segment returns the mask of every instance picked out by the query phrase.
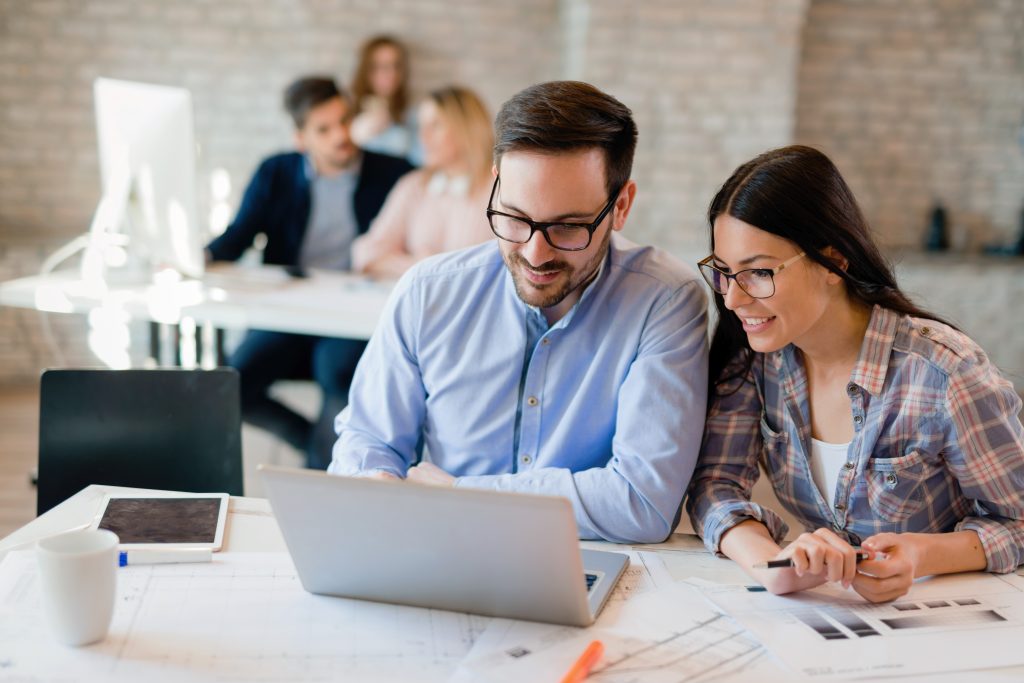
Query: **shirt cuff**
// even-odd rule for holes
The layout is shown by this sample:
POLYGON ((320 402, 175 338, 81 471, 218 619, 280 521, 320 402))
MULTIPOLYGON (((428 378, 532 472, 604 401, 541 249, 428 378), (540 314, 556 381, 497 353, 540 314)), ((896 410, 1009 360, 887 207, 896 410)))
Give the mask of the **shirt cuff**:
POLYGON ((466 488, 486 490, 500 490, 500 488, 494 485, 494 475, 484 475, 482 476, 468 476, 456 477, 453 486, 457 488, 466 488))
POLYGON ((721 557, 720 545, 721 539, 726 532, 745 520, 752 519, 765 525, 775 542, 780 544, 789 531, 788 526, 781 517, 771 510, 756 503, 745 501, 739 501, 715 505, 715 511, 705 519, 701 531, 701 535, 708 550, 721 557))
POLYGON ((401 479, 406 479, 406 473, 390 463, 384 457, 368 458, 357 464, 352 460, 335 457, 327 469, 328 474, 343 476, 364 477, 379 472, 385 472, 401 479))
POLYGON ((1006 524, 995 519, 983 517, 966 517, 956 525, 955 531, 972 530, 978 533, 987 562, 986 571, 996 573, 1009 573, 1016 570, 1021 561, 1021 550, 1013 532, 1006 524))

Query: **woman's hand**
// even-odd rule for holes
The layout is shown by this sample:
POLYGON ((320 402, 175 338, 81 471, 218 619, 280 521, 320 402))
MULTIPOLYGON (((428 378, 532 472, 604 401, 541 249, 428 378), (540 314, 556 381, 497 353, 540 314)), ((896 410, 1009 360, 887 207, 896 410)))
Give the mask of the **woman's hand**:
MULTIPOLYGON (((818 585, 827 581, 841 584, 847 589, 853 582, 857 572, 857 549, 828 528, 820 528, 811 533, 804 533, 782 550, 774 559, 790 559, 793 564, 792 569, 770 570, 776 572, 788 572, 800 579, 809 579, 814 578, 813 585, 818 585)), ((800 581, 801 588, 807 588, 806 581, 800 581)))
POLYGON ((857 574, 852 583, 854 590, 867 600, 874 603, 890 601, 905 595, 913 584, 920 563, 921 551, 918 534, 881 533, 863 540, 862 547, 875 553, 884 554, 884 558, 865 560, 859 565, 857 574))
POLYGON ((351 124, 350 134, 355 142, 360 145, 375 137, 391 125, 391 120, 387 100, 376 96, 366 96, 361 103, 361 112, 355 116, 351 124))
POLYGON ((848 587, 856 571, 857 550, 830 529, 821 528, 812 533, 804 533, 784 549, 780 549, 762 523, 754 520, 744 520, 725 533, 720 542, 721 551, 742 566, 749 575, 773 594, 782 595, 816 587, 828 581, 837 581, 848 587), (794 566, 790 568, 767 569, 754 567, 771 559, 791 559, 794 566))

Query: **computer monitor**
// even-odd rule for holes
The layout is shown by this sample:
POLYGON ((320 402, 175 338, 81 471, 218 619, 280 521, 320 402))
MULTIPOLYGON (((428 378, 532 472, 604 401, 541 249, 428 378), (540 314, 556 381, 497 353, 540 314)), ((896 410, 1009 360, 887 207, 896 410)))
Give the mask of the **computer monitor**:
POLYGON ((202 277, 204 261, 205 231, 199 222, 196 195, 195 149, 191 97, 187 89, 101 78, 94 82, 95 108, 103 194, 94 218, 83 264, 85 279, 150 279, 157 270, 170 268, 188 277, 202 277))

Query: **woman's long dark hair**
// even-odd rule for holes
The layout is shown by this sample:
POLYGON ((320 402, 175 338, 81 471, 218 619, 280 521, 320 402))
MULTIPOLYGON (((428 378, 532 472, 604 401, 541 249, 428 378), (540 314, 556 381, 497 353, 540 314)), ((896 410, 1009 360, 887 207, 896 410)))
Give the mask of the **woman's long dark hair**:
POLYGON ((402 71, 402 77, 400 85, 394 95, 388 101, 389 114, 393 122, 401 122, 409 102, 409 56, 407 46, 392 35, 378 35, 370 38, 361 46, 359 60, 353 80, 352 89, 355 110, 356 114, 360 113, 364 98, 368 95, 373 95, 370 79, 373 56, 378 48, 387 46, 395 49, 400 54, 400 67, 402 71))
MULTIPOLYGON (((725 214, 795 243, 809 258, 842 278, 851 297, 870 307, 876 304, 900 313, 934 320, 953 326, 947 321, 917 306, 899 289, 891 266, 872 239, 868 226, 850 189, 831 160, 821 152, 811 147, 794 145, 767 152, 738 167, 716 194, 708 209, 712 253, 714 249, 714 222, 718 216, 725 214), (832 246, 848 262, 845 271, 821 252, 832 246)), ((749 374, 754 354, 737 315, 725 307, 723 295, 713 294, 719 320, 712 339, 709 364, 709 401, 724 387, 749 374)))

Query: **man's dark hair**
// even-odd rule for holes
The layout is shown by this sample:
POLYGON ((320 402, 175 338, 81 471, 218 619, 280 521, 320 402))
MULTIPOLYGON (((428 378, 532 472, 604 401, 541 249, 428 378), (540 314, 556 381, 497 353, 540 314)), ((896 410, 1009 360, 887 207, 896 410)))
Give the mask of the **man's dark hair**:
POLYGON ((508 152, 526 150, 556 153, 598 148, 604 151, 607 189, 610 194, 619 190, 630 178, 637 137, 637 129, 630 109, 615 98, 586 83, 575 81, 553 81, 528 87, 509 99, 498 113, 495 124, 494 164, 498 165, 502 156, 508 152))
POLYGON ((333 79, 325 77, 303 77, 290 84, 285 91, 283 101, 285 110, 292 118, 297 129, 301 129, 304 126, 309 113, 312 109, 336 97, 345 98, 345 95, 333 79))

